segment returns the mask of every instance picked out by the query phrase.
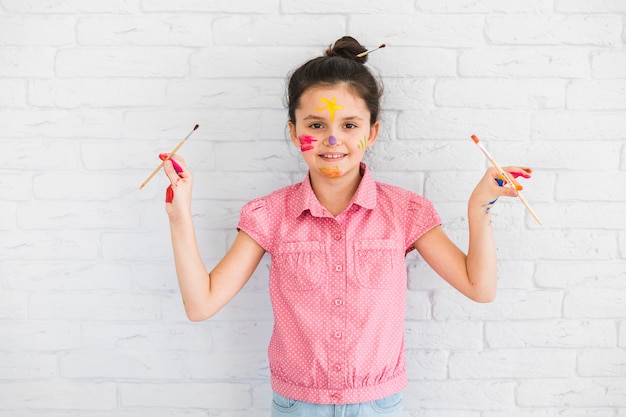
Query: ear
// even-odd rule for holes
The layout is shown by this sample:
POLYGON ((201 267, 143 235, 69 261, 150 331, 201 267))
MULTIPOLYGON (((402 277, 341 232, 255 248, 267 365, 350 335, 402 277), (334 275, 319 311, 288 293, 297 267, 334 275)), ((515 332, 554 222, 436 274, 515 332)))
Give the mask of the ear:
POLYGON ((377 139, 380 127, 380 121, 376 121, 370 128, 370 134, 367 140, 367 147, 369 147, 373 146, 377 139))
POLYGON ((295 124, 294 124, 290 121, 288 121, 288 125, 290 133, 290 138, 292 142, 296 147, 300 148, 301 144, 297 136, 295 124))

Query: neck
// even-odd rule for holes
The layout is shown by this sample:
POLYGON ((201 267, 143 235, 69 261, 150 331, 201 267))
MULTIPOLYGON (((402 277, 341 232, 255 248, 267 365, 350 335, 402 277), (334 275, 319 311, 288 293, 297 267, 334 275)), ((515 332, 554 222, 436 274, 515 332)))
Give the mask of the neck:
POLYGON ((342 213, 351 201, 359 186, 362 176, 359 172, 352 178, 345 177, 335 178, 331 178, 315 175, 310 175, 311 185, 314 192, 319 202, 335 217, 342 213))

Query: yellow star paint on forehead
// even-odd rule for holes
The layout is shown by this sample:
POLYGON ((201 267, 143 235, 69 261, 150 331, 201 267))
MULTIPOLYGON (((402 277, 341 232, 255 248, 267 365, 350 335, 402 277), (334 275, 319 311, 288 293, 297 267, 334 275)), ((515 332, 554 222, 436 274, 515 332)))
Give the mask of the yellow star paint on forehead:
POLYGON ((339 110, 343 110, 343 107, 337 104, 336 103, 336 98, 333 98, 333 99, 329 101, 329 100, 325 98, 321 98, 320 100, 321 102, 326 104, 326 106, 324 107, 319 107, 315 109, 318 111, 322 111, 327 109, 329 111, 330 115, 330 121, 333 122, 335 117, 335 111, 339 110))

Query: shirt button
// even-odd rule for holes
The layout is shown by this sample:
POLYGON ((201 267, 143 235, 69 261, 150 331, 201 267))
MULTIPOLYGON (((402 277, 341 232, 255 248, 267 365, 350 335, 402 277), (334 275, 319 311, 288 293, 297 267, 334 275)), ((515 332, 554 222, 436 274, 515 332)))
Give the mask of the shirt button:
POLYGON ((335 271, 340 272, 344 269, 343 268, 342 265, 336 265, 335 267, 335 271))
POLYGON ((338 339, 340 339, 342 337, 342 333, 340 331, 336 331, 334 334, 334 337, 338 339))
POLYGON ((343 300, 341 299, 336 299, 334 302, 334 303, 336 306, 340 306, 343 305, 343 300))
POLYGON ((341 233, 337 233, 334 235, 334 239, 338 241, 342 239, 342 235, 341 233))
POLYGON ((341 370, 341 365, 339 364, 335 364, 337 365, 334 365, 333 369, 338 372, 341 370))
POLYGON ((339 403, 341 401, 342 397, 341 393, 333 393, 332 395, 331 393, 331 398, 334 403, 339 403))

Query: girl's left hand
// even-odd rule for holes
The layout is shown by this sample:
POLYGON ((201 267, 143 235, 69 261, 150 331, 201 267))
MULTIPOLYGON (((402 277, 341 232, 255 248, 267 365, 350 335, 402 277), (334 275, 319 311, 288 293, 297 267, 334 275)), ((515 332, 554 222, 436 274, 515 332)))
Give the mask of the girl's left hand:
POLYGON ((527 179, 531 177, 533 170, 527 167, 512 166, 502 167, 509 177, 513 179, 514 184, 511 184, 507 187, 506 181, 502 178, 497 170, 492 167, 488 168, 485 174, 474 190, 470 198, 470 205, 476 205, 480 207, 484 207, 494 203, 497 198, 502 197, 517 197, 517 190, 521 191, 523 187, 515 180, 519 177, 527 179), (502 181, 502 185, 498 184, 502 181))

